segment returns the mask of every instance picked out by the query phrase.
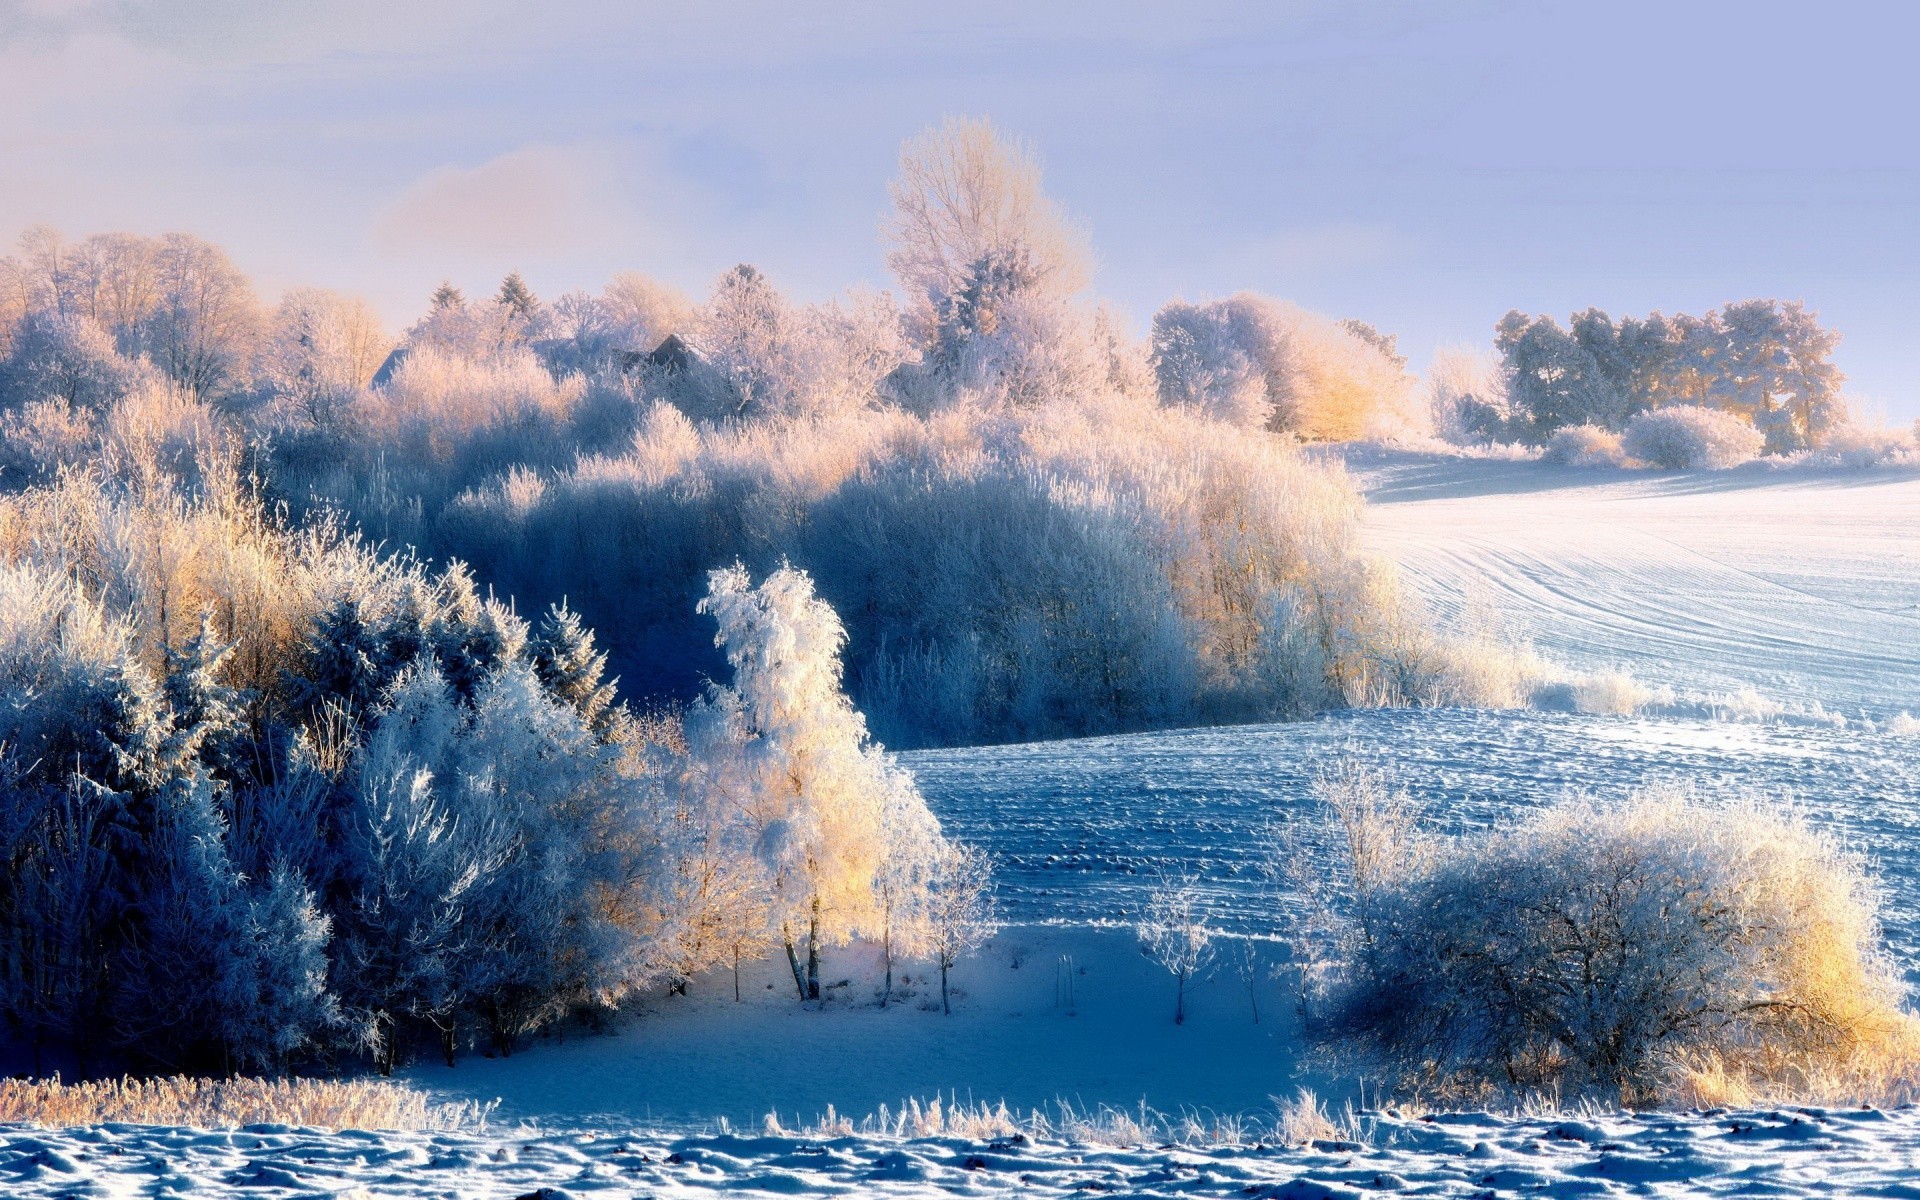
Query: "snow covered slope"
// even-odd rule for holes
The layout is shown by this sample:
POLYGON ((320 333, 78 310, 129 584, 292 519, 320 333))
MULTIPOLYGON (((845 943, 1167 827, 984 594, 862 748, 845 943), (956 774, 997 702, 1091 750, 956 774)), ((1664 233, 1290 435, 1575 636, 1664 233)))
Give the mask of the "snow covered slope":
POLYGON ((1399 563, 1407 579, 1443 615, 1473 607, 1492 612, 1559 662, 1585 670, 1624 665, 1643 681, 1692 691, 1725 692, 1749 685, 1774 698, 1881 716, 1920 708, 1920 472, 1909 470, 1802 470, 1753 465, 1721 472, 1646 472, 1355 451, 1349 462, 1368 496, 1366 535, 1374 549, 1399 563))

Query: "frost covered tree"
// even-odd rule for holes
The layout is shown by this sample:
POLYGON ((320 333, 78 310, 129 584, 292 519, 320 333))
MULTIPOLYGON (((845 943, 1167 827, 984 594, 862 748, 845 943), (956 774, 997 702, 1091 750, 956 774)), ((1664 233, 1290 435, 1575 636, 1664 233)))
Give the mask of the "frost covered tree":
POLYGON ((504 278, 495 298, 495 304, 507 312, 508 318, 530 325, 537 320, 541 313, 541 304, 518 271, 512 271, 504 278))
POLYGON ((1191 407, 1211 418, 1248 428, 1268 427, 1313 439, 1342 440, 1399 433, 1412 421, 1411 384, 1389 339, 1362 325, 1368 334, 1355 333, 1356 322, 1336 323, 1292 305, 1248 292, 1200 305, 1174 301, 1155 315, 1152 337, 1153 357, 1162 402, 1191 407))
POLYGON ((949 971, 965 955, 981 947, 1000 928, 993 886, 991 858, 982 850, 962 842, 946 840, 935 845, 923 903, 925 907, 924 922, 928 943, 941 972, 942 1011, 950 1016, 949 971))
POLYGON ((606 654, 595 647, 595 635, 563 601, 550 607, 536 635, 528 643, 532 664, 542 683, 558 698, 571 705, 582 721, 596 732, 606 733, 621 716, 616 700, 617 680, 605 679, 606 654))
POLYGON ((344 401, 369 384, 394 345, 365 301, 318 289, 304 288, 287 292, 276 309, 263 355, 263 371, 267 384, 299 408, 314 426, 328 425, 344 401))
POLYGON ((102 410, 128 393, 139 379, 142 367, 121 357, 110 334, 92 317, 40 309, 27 314, 13 333, 11 349, 0 363, 0 404, 23 404, 35 401, 57 401, 76 409, 102 410))
POLYGON ((938 831, 917 792, 904 799, 895 790, 907 785, 882 749, 869 740, 864 721, 841 689, 844 628, 831 608, 815 597, 810 576, 789 566, 775 571, 756 587, 742 566, 711 573, 708 594, 699 607, 719 624, 717 640, 734 672, 730 687, 714 689, 690 721, 716 731, 702 744, 748 816, 757 852, 770 880, 770 923, 777 929, 801 1000, 818 1000, 820 954, 856 935, 876 933, 881 917, 875 881, 886 861, 888 825, 906 812, 938 831), (797 947, 805 940, 804 967, 797 947))
POLYGON ((874 880, 884 976, 880 1006, 891 1002, 896 958, 914 956, 935 945, 939 935, 933 926, 941 911, 933 892, 952 845, 942 835, 938 823, 927 808, 910 775, 898 770, 889 773, 887 798, 883 814, 883 852, 874 880))
POLYGON ((1622 428, 1630 412, 1631 401, 1617 378, 1611 377, 1590 349, 1550 317, 1529 318, 1515 310, 1502 319, 1497 328, 1495 344, 1503 359, 1507 376, 1507 391, 1516 419, 1513 432, 1528 443, 1541 444, 1556 430, 1567 425, 1593 424, 1612 429, 1622 428))
POLYGON ((204 400, 245 384, 264 324, 252 283, 218 247, 184 234, 170 234, 160 239, 157 254, 158 303, 143 324, 141 339, 144 350, 158 368, 174 383, 204 400))
POLYGON ((1843 376, 1829 359, 1840 338, 1798 302, 1755 300, 1726 305, 1695 327, 1684 348, 1688 366, 1705 376, 1704 402, 1744 416, 1764 436, 1767 453, 1782 453, 1816 446, 1844 413, 1838 395, 1843 376))
POLYGON ((1185 1023, 1185 995, 1189 984, 1205 976, 1214 959, 1214 930, 1206 919, 1197 882, 1189 877, 1163 879, 1149 895, 1146 911, 1134 929, 1144 954, 1176 978, 1175 1024, 1185 1023))
POLYGON ((425 659, 402 671, 375 717, 372 733, 352 767, 350 790, 355 806, 345 822, 343 884, 346 894, 335 980, 346 1010, 381 1074, 390 1074, 399 1056, 397 1021, 410 1017, 430 1024, 442 1034, 444 1055, 452 1062, 456 1016, 461 1000, 458 973, 462 956, 472 950, 478 934, 463 919, 473 897, 500 869, 512 837, 491 812, 462 812, 447 787, 458 784, 456 751, 464 719, 436 665, 425 659))
POLYGON ((970 284, 979 285, 983 271, 1018 269, 1017 287, 1064 297, 1078 292, 1087 282, 1089 267, 1084 238, 1041 191, 1041 169, 1029 146, 1003 137, 984 119, 954 118, 907 141, 902 147, 898 175, 889 187, 894 209, 883 231, 889 243, 888 264, 929 325, 954 308, 970 284))
POLYGON ((601 300, 602 311, 622 349, 644 353, 654 350, 670 335, 686 333, 692 327, 694 303, 676 288, 636 272, 624 272, 613 277, 603 289, 601 300))

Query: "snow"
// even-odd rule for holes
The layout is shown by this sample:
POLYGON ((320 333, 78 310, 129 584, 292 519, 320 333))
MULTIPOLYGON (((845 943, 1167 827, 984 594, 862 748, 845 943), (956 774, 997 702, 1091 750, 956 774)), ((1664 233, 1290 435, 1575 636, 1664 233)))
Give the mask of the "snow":
POLYGON ((1236 1196, 1315 1200, 1399 1192, 1452 1196, 1551 1195, 1913 1195, 1920 1166, 1920 1112, 1798 1109, 1743 1113, 1513 1118, 1466 1112, 1427 1119, 1372 1113, 1359 1123, 1362 1142, 1322 1141, 1306 1146, 1099 1146, 1020 1136, 1003 1139, 682 1135, 655 1130, 371 1134, 260 1126, 216 1132, 158 1127, 102 1126, 56 1130, 0 1129, 0 1176, 10 1196, 275 1196, 536 1198, 850 1194, 876 1197, 1121 1194, 1140 1197, 1236 1196))
POLYGON ((743 968, 743 1003, 735 1004, 727 972, 696 980, 688 997, 650 997, 636 1019, 594 1036, 571 1031, 562 1045, 545 1040, 509 1059, 466 1058, 453 1069, 422 1062, 406 1078, 442 1099, 503 1100, 500 1117, 582 1125, 631 1122, 704 1129, 717 1117, 754 1129, 771 1110, 795 1127, 816 1121, 830 1105, 854 1117, 936 1094, 1031 1109, 1065 1099, 1080 1107, 1150 1105, 1232 1112, 1269 1109, 1271 1094, 1293 1091, 1299 1050, 1295 1024, 1279 982, 1261 984, 1262 1022, 1256 1026, 1239 982, 1224 973, 1189 991, 1187 1024, 1174 1027, 1175 981, 1141 955, 1130 931, 1019 925, 1004 929, 987 948, 954 968, 955 1012, 941 1015, 937 971, 922 963, 904 968, 910 979, 887 1009, 878 1008, 878 956, 839 951, 827 956, 822 978, 827 999, 824 1012, 799 1006, 783 959, 743 968), (1072 962, 1073 1005, 1060 998, 1064 956, 1072 962))
POLYGON ((1365 534, 1374 549, 1400 563, 1404 576, 1440 613, 1487 609, 1560 663, 1587 671, 1626 666, 1642 681, 1700 692, 1730 692, 1750 686, 1775 699, 1882 717, 1920 708, 1920 470, 1782 469, 1762 462, 1726 471, 1639 471, 1370 452, 1348 459, 1369 500, 1365 534))

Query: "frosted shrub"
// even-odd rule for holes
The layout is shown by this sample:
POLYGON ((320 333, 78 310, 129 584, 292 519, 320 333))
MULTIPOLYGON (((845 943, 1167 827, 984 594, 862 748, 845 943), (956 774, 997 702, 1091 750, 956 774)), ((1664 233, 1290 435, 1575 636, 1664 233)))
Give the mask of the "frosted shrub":
MULTIPOLYGON (((1790 1083, 1827 1068, 1858 1070, 1860 1060, 1912 1062, 1913 1022, 1899 1007, 1904 992, 1881 946, 1872 888, 1861 863, 1793 812, 1749 801, 1717 806, 1672 789, 1653 788, 1611 806, 1588 800, 1564 802, 1485 833, 1444 840, 1425 839, 1397 820, 1381 834, 1353 838, 1353 805, 1335 808, 1349 830, 1347 862, 1336 875, 1343 916, 1337 966, 1315 989, 1313 1019, 1321 1034, 1411 1086, 1460 1095, 1538 1089, 1564 1095, 1590 1090, 1635 1104, 1658 1101, 1707 1058, 1752 1080, 1790 1083)), ((1380 809, 1359 808, 1361 831, 1381 826, 1380 809)))
POLYGON ((1920 433, 1913 429, 1884 428, 1861 421, 1847 421, 1832 430, 1816 448, 1792 456, 1791 461, 1797 464, 1861 469, 1865 468, 1920 465, 1920 433))
POLYGON ((1166 403, 1191 406, 1215 419, 1253 427, 1268 426, 1313 440, 1344 440, 1424 432, 1424 416, 1413 411, 1411 382, 1385 351, 1350 328, 1291 304, 1247 292, 1223 300, 1197 305, 1177 301, 1163 308, 1154 320, 1153 345, 1161 396, 1166 403))
POLYGON ((585 384, 577 376, 557 384, 528 350, 510 350, 485 358, 470 358, 428 346, 415 347, 384 389, 367 397, 354 414, 362 444, 378 439, 398 454, 445 462, 459 448, 485 433, 514 440, 523 454, 526 442, 559 435, 584 392, 585 384))
POLYGON ((1627 458, 1622 446, 1622 435, 1593 424, 1583 424, 1560 428, 1548 438, 1542 458, 1546 461, 1579 467, 1618 467, 1627 465, 1627 458))
POLYGON ((0 412, 0 485, 9 488, 50 481, 63 469, 78 466, 91 457, 96 447, 96 416, 84 409, 76 409, 63 400, 35 401, 0 412))
POLYGON ((1670 688, 1654 688, 1642 683, 1625 670, 1613 670, 1584 675, 1573 680, 1569 686, 1573 709, 1578 712, 1596 714, 1631 715, 1651 705, 1673 702, 1673 694, 1670 688))
POLYGON ((1765 438, 1744 418, 1729 412, 1692 405, 1679 405, 1642 412, 1629 421, 1621 440, 1621 447, 1629 456, 1652 467, 1667 469, 1725 469, 1749 461, 1760 453, 1765 438))

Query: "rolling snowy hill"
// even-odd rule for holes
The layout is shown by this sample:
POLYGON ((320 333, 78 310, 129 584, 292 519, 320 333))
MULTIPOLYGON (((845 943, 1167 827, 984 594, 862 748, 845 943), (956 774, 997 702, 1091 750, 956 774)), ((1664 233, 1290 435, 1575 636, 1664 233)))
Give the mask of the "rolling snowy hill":
POLYGON ((1759 463, 1721 472, 1659 472, 1584 468, 1365 452, 1349 462, 1368 496, 1367 538, 1440 613, 1488 612, 1563 664, 1585 670, 1625 667, 1644 682, 1709 693, 1753 687, 1773 698, 1881 717, 1920 708, 1920 473, 1909 469, 1857 470, 1781 468, 1759 463))

